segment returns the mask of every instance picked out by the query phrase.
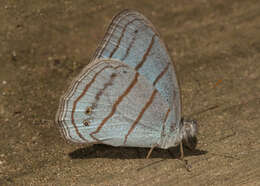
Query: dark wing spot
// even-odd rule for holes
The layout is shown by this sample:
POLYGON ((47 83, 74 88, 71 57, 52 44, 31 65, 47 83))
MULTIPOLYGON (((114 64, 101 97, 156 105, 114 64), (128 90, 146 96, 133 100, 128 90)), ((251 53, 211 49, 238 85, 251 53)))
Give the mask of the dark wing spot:
POLYGON ((90 107, 88 107, 85 112, 85 114, 90 115, 92 112, 92 108, 90 107))
POLYGON ((111 76, 111 78, 114 78, 118 75, 116 73, 112 73, 111 76))
POLYGON ((86 118, 83 122, 84 125, 86 126, 90 126, 90 123, 86 118))

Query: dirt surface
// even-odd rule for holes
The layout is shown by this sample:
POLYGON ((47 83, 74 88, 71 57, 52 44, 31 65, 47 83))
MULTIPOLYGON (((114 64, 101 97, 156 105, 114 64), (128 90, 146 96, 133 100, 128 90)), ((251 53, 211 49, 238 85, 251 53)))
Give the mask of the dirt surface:
POLYGON ((130 1, 106 0, 95 1, 79 0, 75 1, 27 0, 1 0, 0 11, 0 147, 0 185, 144 185, 260 185, 260 63, 260 0, 185 0, 163 1, 137 0, 130 1), (179 149, 161 150, 155 150, 149 160, 144 158, 149 149, 137 148, 117 148, 103 145, 83 146, 68 144, 62 139, 54 121, 60 98, 72 80, 89 61, 113 16, 125 8, 136 9, 148 17, 158 29, 167 45, 170 53, 175 62, 182 90, 183 116, 191 116, 199 122, 199 130, 197 151, 193 152, 185 149, 185 158, 192 167, 191 172, 187 171, 179 158, 179 149))

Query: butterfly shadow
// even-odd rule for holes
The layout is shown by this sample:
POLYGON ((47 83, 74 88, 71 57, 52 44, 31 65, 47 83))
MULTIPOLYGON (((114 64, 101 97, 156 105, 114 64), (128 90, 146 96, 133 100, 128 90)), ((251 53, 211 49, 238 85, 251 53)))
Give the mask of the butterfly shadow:
MULTIPOLYGON (((145 158, 148 153, 150 149, 149 148, 129 147, 113 147, 108 145, 100 144, 96 144, 91 146, 80 148, 70 153, 69 154, 70 158, 73 159, 85 159, 100 158, 121 159, 145 159, 145 158)), ((167 150, 155 148, 152 153, 150 157, 151 158, 175 159, 177 159, 180 157, 180 148, 178 147, 172 147, 174 148, 167 149, 167 150)), ((202 155, 208 153, 207 151, 201 150, 196 149, 192 151, 186 148, 184 148, 184 153, 185 157, 202 155)))

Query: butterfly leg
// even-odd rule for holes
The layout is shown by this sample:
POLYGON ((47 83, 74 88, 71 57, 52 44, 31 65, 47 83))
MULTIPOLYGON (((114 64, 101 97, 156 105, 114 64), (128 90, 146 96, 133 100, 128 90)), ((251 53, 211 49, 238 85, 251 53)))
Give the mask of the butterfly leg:
POLYGON ((183 160, 184 158, 183 144, 181 140, 180 147, 180 159, 183 160))
POLYGON ((191 170, 191 165, 189 165, 187 160, 184 159, 184 157, 183 144, 181 140, 180 147, 180 159, 184 164, 187 171, 190 172, 191 170))
POLYGON ((146 157, 146 159, 150 159, 149 158, 152 152, 155 147, 158 147, 158 144, 154 144, 150 149, 146 157))

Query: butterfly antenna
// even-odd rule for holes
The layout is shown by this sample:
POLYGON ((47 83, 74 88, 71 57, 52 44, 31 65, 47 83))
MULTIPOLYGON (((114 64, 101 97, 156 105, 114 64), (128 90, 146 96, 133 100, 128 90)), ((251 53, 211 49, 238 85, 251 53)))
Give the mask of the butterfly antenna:
POLYGON ((187 116, 187 118, 190 118, 195 115, 199 115, 200 114, 208 111, 213 110, 219 107, 218 105, 213 105, 215 106, 212 106, 203 110, 193 113, 187 116))

